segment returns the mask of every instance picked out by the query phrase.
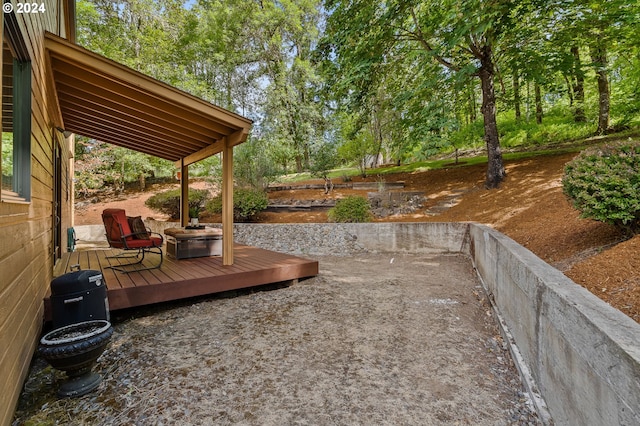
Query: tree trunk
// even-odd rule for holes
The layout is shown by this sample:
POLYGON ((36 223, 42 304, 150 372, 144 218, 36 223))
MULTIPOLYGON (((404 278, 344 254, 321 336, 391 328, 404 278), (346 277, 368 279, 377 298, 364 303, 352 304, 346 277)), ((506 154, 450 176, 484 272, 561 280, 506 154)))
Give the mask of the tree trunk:
POLYGON ((525 104, 526 108, 526 120, 528 123, 530 119, 531 107, 530 102, 531 98, 530 87, 530 82, 526 80, 526 100, 525 104))
POLYGON ((540 86, 538 82, 534 82, 535 101, 536 107, 536 123, 538 124, 542 124, 543 114, 542 102, 541 97, 541 90, 540 86))
POLYGON ((299 153, 295 155, 296 171, 297 173, 301 173, 304 171, 303 164, 303 156, 299 153))
POLYGON ((359 163, 360 175, 362 178, 366 178, 367 177, 366 168, 366 156, 365 156, 361 158, 359 163))
POLYGON ((118 186, 117 191, 120 193, 124 192, 125 180, 125 163, 124 156, 121 161, 120 173, 118 186))
POLYGON ((514 69, 513 76, 513 84, 514 98, 515 118, 517 122, 521 121, 521 103, 520 84, 518 71, 514 69))
POLYGON ((377 143, 377 148, 375 156, 375 162, 372 168, 377 168, 382 150, 383 142, 382 126, 381 121, 379 117, 380 112, 377 107, 374 114, 374 129, 375 127, 374 137, 377 143))
POLYGON ((570 102, 570 107, 573 108, 574 104, 573 89, 572 85, 567 74, 563 74, 564 80, 565 78, 565 83, 567 87, 567 92, 570 102))
POLYGON ((470 86, 469 95, 469 122, 472 123, 476 120, 477 116, 476 111, 476 104, 475 89, 473 81, 470 86))
POLYGON ((226 97, 225 108, 229 110, 234 110, 233 105, 232 83, 232 73, 230 70, 226 70, 226 97))
POLYGON ((331 179, 327 176, 326 175, 323 177, 324 181, 325 195, 332 191, 334 188, 334 186, 331 179))
POLYGON ((496 116, 496 102, 494 84, 494 68, 492 54, 492 50, 490 45, 483 45, 481 52, 481 66, 479 72, 482 90, 482 106, 481 110, 484 120, 484 129, 485 133, 484 137, 487 148, 488 162, 485 185, 486 189, 493 189, 498 187, 506 175, 503 162, 499 139, 496 116))
POLYGON ((582 68, 579 50, 580 49, 576 46, 571 47, 571 52, 574 58, 573 67, 573 77, 574 81, 573 92, 575 100, 574 117, 574 122, 579 123, 586 122, 586 116, 584 110, 584 72, 582 68))
POLYGON ((309 148, 309 144, 305 141, 304 143, 303 141, 303 155, 304 163, 303 165, 305 170, 311 169, 310 168, 310 156, 311 156, 309 148))
POLYGON ((591 55, 596 71, 599 95, 599 106, 598 127, 595 134, 601 135, 605 134, 609 129, 610 107, 610 100, 609 85, 606 70, 607 63, 606 48, 600 44, 591 48, 591 55))

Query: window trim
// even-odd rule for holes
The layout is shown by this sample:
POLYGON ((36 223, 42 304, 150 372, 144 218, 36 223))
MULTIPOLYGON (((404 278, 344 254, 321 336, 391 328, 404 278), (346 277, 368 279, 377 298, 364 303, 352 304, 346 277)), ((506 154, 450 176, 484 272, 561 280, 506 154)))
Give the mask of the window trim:
POLYGON ((31 203, 31 169, 32 165, 31 150, 31 128, 32 68, 28 52, 15 21, 15 14, 4 14, 3 45, 5 40, 14 56, 13 61, 13 135, 13 154, 14 158, 13 165, 13 191, 0 189, 0 202, 17 203, 31 203))

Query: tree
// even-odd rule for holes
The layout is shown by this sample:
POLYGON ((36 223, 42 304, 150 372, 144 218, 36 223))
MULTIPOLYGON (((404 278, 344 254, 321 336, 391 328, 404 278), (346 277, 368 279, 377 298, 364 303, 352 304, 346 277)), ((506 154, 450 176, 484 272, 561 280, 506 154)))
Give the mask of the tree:
POLYGON ((338 159, 335 146, 331 143, 320 143, 313 147, 313 161, 310 170, 313 176, 321 177, 325 182, 325 194, 327 194, 333 190, 333 184, 329 176, 329 171, 337 165, 338 159))
POLYGON ((558 45, 571 40, 571 53, 573 57, 574 93, 576 104, 574 117, 577 122, 583 121, 584 113, 581 103, 584 99, 584 76, 583 63, 580 56, 581 47, 585 47, 588 51, 591 61, 588 65, 595 72, 598 92, 598 114, 596 134, 604 134, 610 130, 610 113, 611 105, 609 57, 609 53, 616 50, 617 44, 634 35, 627 28, 637 27, 637 23, 640 18, 640 11, 637 2, 629 2, 622 0, 611 0, 604 2, 597 0, 565 0, 559 2, 554 21, 554 39, 558 45))
POLYGON ((338 151, 339 154, 344 160, 356 163, 361 175, 363 178, 367 176, 367 158, 371 156, 374 149, 374 142, 371 134, 367 129, 362 129, 356 133, 353 137, 342 144, 338 151))
POLYGON ((189 57, 179 57, 178 61, 184 61, 184 65, 206 91, 204 97, 225 108, 237 111, 244 115, 257 109, 260 103, 256 95, 258 80, 261 74, 260 65, 260 42, 255 41, 259 26, 258 22, 259 6, 256 2, 237 2, 226 0, 219 1, 198 1, 191 10, 193 23, 191 28, 184 31, 185 48, 190 52, 189 57))
POLYGON ((146 178, 159 174, 170 175, 170 171, 176 169, 171 162, 134 151, 82 137, 76 137, 75 174, 77 191, 87 197, 92 190, 102 189, 106 185, 110 185, 117 191, 121 192, 127 183, 138 181, 141 190, 145 189, 146 178))
POLYGON ((269 145, 278 144, 272 152, 280 165, 284 159, 294 158, 299 170, 309 165, 309 146, 322 132, 324 121, 314 92, 318 80, 310 57, 317 39, 320 13, 317 0, 278 1, 274 0, 238 2, 233 0, 200 1, 186 3, 182 0, 78 0, 79 42, 88 48, 228 109, 236 111, 255 120, 255 133, 269 145))
POLYGON ((578 123, 586 122, 586 118, 584 108, 584 102, 585 98, 584 89, 584 78, 585 80, 584 72, 580 56, 579 48, 576 44, 571 47, 571 53, 574 60, 572 64, 572 76, 573 86, 571 87, 575 103, 574 116, 574 121, 578 123))
POLYGON ((454 75, 460 81, 472 76, 479 78, 481 84, 485 142, 489 159, 485 184, 487 188, 496 188, 505 177, 496 118, 496 98, 494 84, 495 72, 495 49, 523 8, 513 1, 503 0, 488 2, 477 0, 444 2, 426 1, 417 3, 405 0, 398 0, 386 2, 361 0, 350 1, 340 0, 328 0, 326 4, 331 13, 328 22, 328 31, 331 35, 332 47, 331 54, 335 55, 346 84, 352 84, 356 96, 365 97, 376 81, 376 74, 394 45, 409 42, 420 48, 425 55, 443 68, 445 75, 454 75), (354 84, 357 76, 362 82, 354 84))
POLYGON ((277 174, 275 165, 269 156, 268 142, 263 139, 251 137, 244 143, 235 148, 234 161, 234 177, 240 186, 249 187, 260 190, 265 190, 274 179, 277 174))
POLYGON ((267 47, 264 51, 265 76, 269 79, 270 84, 267 90, 266 114, 265 121, 282 137, 290 144, 293 152, 297 173, 310 167, 310 147, 313 142, 320 139, 324 123, 321 111, 321 105, 318 101, 316 95, 319 77, 312 62, 312 53, 319 36, 318 27, 320 17, 318 0, 299 0, 282 2, 263 2, 260 15, 261 28, 260 35, 262 45, 267 47))

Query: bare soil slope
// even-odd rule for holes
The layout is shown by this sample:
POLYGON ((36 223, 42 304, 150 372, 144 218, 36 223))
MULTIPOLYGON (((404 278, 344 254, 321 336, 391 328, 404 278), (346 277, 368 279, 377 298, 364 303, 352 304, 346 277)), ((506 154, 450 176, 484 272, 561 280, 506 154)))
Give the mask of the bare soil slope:
MULTIPOLYGON (((561 181, 564 165, 576 155, 571 153, 545 156, 506 162, 507 177, 500 189, 488 191, 483 188, 485 165, 470 166, 456 165, 444 169, 410 173, 402 173, 377 177, 374 170, 366 179, 354 177, 354 181, 388 182, 405 181, 405 191, 421 191, 428 199, 421 209, 411 214, 391 216, 378 221, 473 221, 487 224, 506 234, 586 288, 636 321, 640 321, 640 235, 626 241, 612 226, 581 218, 562 193, 561 181)), ((347 189, 336 189, 326 196, 323 190, 301 189, 271 192, 270 199, 280 202, 299 200, 333 199, 355 194, 366 196, 368 191, 347 189)), ((260 215, 259 221, 267 223, 288 222, 327 222, 326 211, 312 210, 308 212, 265 212, 260 215)), ((129 211, 162 220, 166 218, 143 209, 148 194, 128 194, 126 199, 117 202, 129 211)), ((97 203, 76 212, 76 225, 101 223, 99 214, 108 203, 97 203)), ((215 216, 204 220, 219 221, 215 216)))

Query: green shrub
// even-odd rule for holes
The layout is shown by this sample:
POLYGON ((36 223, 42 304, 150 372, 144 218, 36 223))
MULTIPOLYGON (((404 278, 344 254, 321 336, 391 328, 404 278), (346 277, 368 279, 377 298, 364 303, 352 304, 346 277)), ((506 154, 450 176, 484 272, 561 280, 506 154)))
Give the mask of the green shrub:
MULTIPOLYGON (((156 210, 168 215, 173 219, 180 219, 180 189, 174 189, 172 190, 164 191, 156 194, 146 200, 145 205, 152 209, 156 210)), ((189 210, 200 210, 205 204, 209 196, 209 192, 206 190, 201 190, 189 189, 189 210)))
POLYGON ((337 201, 335 207, 329 210, 328 215, 330 221, 343 223, 347 222, 352 223, 368 222, 372 220, 371 208, 369 202, 366 198, 359 196, 349 196, 345 198, 337 201))
POLYGON ((580 154, 565 167, 565 172, 562 182, 565 193, 584 217, 611 224, 629 234, 634 234, 640 232, 640 143, 630 141, 586 150, 580 154))
MULTIPOLYGON (((253 220, 258 213, 266 209, 268 203, 268 199, 265 192, 261 190, 244 188, 234 188, 234 220, 239 221, 248 221, 253 220)), ((207 204, 206 209, 213 213, 222 213, 222 196, 218 195, 212 199, 207 204)))

